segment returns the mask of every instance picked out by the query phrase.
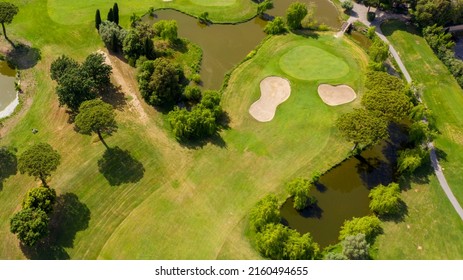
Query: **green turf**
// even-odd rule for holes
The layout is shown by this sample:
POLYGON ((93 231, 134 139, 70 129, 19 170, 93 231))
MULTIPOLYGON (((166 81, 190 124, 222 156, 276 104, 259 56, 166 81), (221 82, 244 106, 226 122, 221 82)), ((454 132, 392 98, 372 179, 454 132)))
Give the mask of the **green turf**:
POLYGON ((344 58, 334 54, 335 50, 328 51, 317 47, 309 46, 299 46, 287 51, 280 59, 279 64, 281 68, 286 74, 298 79, 310 81, 322 79, 328 80, 341 78, 348 74, 350 69, 344 58))
POLYGON ((463 91, 448 70, 439 60, 435 55, 422 37, 416 34, 414 30, 400 22, 391 22, 382 26, 384 34, 388 37, 401 56, 414 82, 423 86, 424 90, 423 95, 423 99, 426 105, 432 110, 433 114, 436 118, 436 123, 439 134, 435 141, 436 147, 441 158, 440 162, 443 168, 447 180, 459 202, 463 205, 463 172, 463 132, 463 91))
MULTIPOLYGON (((220 23, 237 22, 245 21, 255 16, 257 12, 257 4, 249 0, 220 0, 216 1, 206 0, 176 0, 172 1, 154 0, 139 0, 135 1, 125 0, 119 0, 118 4, 121 21, 122 26, 128 26, 130 16, 134 13, 140 16, 148 12, 149 7, 160 8, 173 8, 185 12, 194 16, 198 16, 203 12, 208 12, 210 20, 220 23)), ((65 25, 85 24, 94 21, 96 9, 100 9, 102 20, 106 19, 109 9, 113 7, 113 2, 109 2, 105 0, 78 0, 74 1, 52 0, 48 0, 47 5, 50 18, 57 23, 65 25), (68 12, 72 10, 72 17, 68 12)))

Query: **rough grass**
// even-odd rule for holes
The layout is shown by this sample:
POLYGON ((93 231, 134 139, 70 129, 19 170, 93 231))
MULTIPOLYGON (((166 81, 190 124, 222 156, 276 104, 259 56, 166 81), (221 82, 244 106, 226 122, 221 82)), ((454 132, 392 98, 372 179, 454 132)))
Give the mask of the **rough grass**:
MULTIPOLYGON (((363 83, 361 74, 366 68, 366 56, 360 49, 347 41, 335 40, 331 34, 316 39, 289 35, 270 39, 254 58, 245 63, 231 76, 230 86, 225 93, 223 105, 230 118, 230 127, 204 146, 180 146, 171 135, 162 115, 142 102, 142 107, 149 118, 141 119, 137 106, 132 106, 133 98, 122 99, 117 111, 118 132, 105 140, 114 151, 107 152, 96 136, 87 136, 76 133, 64 108, 59 108, 54 86, 48 74, 51 62, 62 53, 80 59, 103 46, 91 22, 71 26, 56 23, 48 16, 47 1, 32 0, 19 2, 21 12, 7 28, 12 39, 25 38, 41 51, 41 59, 34 68, 24 71, 35 79, 35 87, 26 93, 34 100, 26 114, 18 114, 17 125, 0 139, 0 144, 17 147, 19 155, 31 144, 41 141, 49 142, 62 156, 62 163, 49 182, 50 186, 56 189, 61 201, 51 235, 51 247, 24 255, 15 236, 9 232, 9 218, 20 209, 21 201, 28 189, 38 184, 32 177, 19 174, 10 177, 2 183, 0 193, 0 259, 43 258, 103 259, 213 259, 217 258, 246 259, 258 258, 245 236, 246 216, 250 209, 261 197, 270 192, 281 192, 284 183, 295 176, 310 176, 313 172, 326 169, 343 158, 349 149, 349 144, 341 141, 332 123, 339 114, 352 108, 352 104, 331 108, 322 103, 315 91, 318 81, 304 82, 292 80, 293 92, 291 98, 280 107, 274 120, 266 124, 256 122, 247 112, 249 107, 258 97, 259 80, 268 75, 284 75, 279 66, 279 57, 291 48, 307 45, 329 50, 346 57, 346 63, 353 69, 343 79, 334 81, 362 89, 363 83), (32 128, 38 129, 39 133, 31 133, 32 128)), ((126 68, 120 71, 127 77, 134 77, 134 69, 126 68)))
POLYGON ((312 80, 327 79, 325 80, 341 78, 348 74, 350 69, 344 58, 334 54, 334 49, 330 52, 316 47, 308 46, 300 46, 289 50, 280 59, 279 64, 285 73, 295 78, 311 81, 312 80))
MULTIPOLYGON (((208 12, 210 21, 221 23, 229 23, 246 21, 255 16, 257 12, 257 5, 254 1, 246 0, 177 0, 166 2, 162 0, 139 0, 135 1, 125 0, 119 0, 118 3, 120 17, 122 26, 128 26, 130 16, 134 13, 140 16, 148 12, 149 7, 160 8, 173 8, 192 15, 197 16, 204 12, 208 12)), ((51 19, 57 23, 65 25, 85 24, 94 21, 96 10, 100 9, 102 20, 106 19, 109 9, 113 7, 114 2, 110 2, 103 0, 78 0, 74 1, 52 0, 48 0, 48 10, 51 19), (69 17, 69 11, 73 11, 73 16, 69 17)))

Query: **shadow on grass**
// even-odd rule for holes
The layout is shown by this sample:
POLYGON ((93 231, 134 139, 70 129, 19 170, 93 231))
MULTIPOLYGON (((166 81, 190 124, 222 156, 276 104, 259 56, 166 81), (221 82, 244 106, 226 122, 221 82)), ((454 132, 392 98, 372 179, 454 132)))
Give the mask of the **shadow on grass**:
POLYGON ((200 139, 178 140, 180 145, 189 149, 198 149, 203 147, 208 144, 211 144, 221 148, 227 148, 227 144, 224 140, 219 133, 221 131, 230 129, 229 124, 230 122, 230 118, 227 112, 223 112, 217 121, 219 127, 217 132, 211 136, 200 139))
POLYGON ((4 180, 11 176, 16 174, 17 172, 17 158, 14 152, 15 151, 12 151, 6 147, 0 147, 0 191, 4 190, 3 189, 3 180, 4 180))
POLYGON ((391 221, 397 223, 403 222, 404 221, 406 216, 408 216, 408 207, 404 201, 400 200, 399 203, 399 208, 398 213, 390 215, 379 215, 379 218, 383 221, 391 221))
POLYGON ((21 244, 21 248, 25 256, 30 259, 55 260, 69 259, 70 257, 64 248, 73 248, 74 244, 74 240, 77 232, 87 229, 90 219, 91 214, 90 211, 86 205, 79 201, 78 196, 70 192, 57 197, 56 203, 50 218, 49 230, 50 232, 48 236, 34 247, 28 247, 21 244))
POLYGON ((27 45, 23 43, 17 43, 14 48, 9 51, 6 56, 6 59, 10 66, 19 70, 23 70, 31 68, 35 66, 41 58, 41 54, 40 50, 27 45))
POLYGON ((124 183, 134 183, 139 181, 143 178, 145 170, 143 164, 137 160, 131 155, 129 151, 122 149, 116 146, 117 147, 106 149, 102 157, 98 162, 98 166, 99 170, 107 180, 111 186, 116 186, 120 185, 124 183))
POLYGON ((127 104, 126 99, 124 93, 121 89, 121 86, 116 86, 112 84, 107 88, 105 89, 103 94, 101 96, 102 100, 107 103, 113 106, 113 108, 117 110, 122 111, 124 106, 127 104))

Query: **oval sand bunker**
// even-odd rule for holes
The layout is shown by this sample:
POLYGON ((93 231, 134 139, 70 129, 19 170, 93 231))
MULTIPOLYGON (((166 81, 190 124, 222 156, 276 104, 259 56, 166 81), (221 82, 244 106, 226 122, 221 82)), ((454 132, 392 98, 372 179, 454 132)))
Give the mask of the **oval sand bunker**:
POLYGON ((335 106, 345 104, 351 102, 356 99, 356 94, 354 90, 350 87, 346 85, 333 86, 326 84, 321 84, 318 88, 318 93, 324 103, 331 106, 335 106))
POLYGON ((249 113, 258 121, 263 122, 267 122, 272 120, 275 114, 277 106, 282 103, 288 99, 290 95, 291 89, 289 81, 281 77, 271 76, 272 77, 267 77, 260 82, 260 87, 261 95, 260 99, 255 102, 251 105, 249 109, 249 113))

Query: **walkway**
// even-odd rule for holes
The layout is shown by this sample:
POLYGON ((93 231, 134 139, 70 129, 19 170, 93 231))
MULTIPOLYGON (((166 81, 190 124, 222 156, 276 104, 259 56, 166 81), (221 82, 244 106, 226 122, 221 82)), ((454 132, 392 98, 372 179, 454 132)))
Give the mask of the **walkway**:
MULTIPOLYGON (((396 61, 407 82, 411 84, 412 80, 411 77, 401 59, 398 53, 382 32, 381 27, 381 23, 386 20, 390 19, 409 20, 406 16, 402 15, 387 13, 383 11, 376 11, 376 19, 371 23, 366 19, 367 8, 354 2, 354 7, 348 20, 349 23, 353 22, 357 20, 368 26, 376 26, 376 34, 385 42, 389 45, 389 50, 396 61)), ((428 146, 430 150, 430 155, 432 166, 441 187, 459 216, 463 221, 463 209, 454 195, 450 188, 439 164, 434 145, 431 141, 428 146)), ((371 8, 370 11, 375 11, 375 8, 371 8)))

